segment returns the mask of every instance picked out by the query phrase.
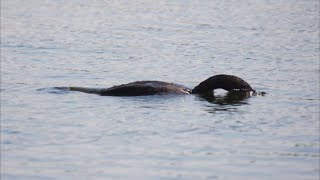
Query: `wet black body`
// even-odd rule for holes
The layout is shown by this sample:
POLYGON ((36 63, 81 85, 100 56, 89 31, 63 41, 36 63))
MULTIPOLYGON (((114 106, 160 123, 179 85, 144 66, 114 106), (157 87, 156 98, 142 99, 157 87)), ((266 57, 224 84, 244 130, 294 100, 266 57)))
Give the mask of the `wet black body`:
POLYGON ((127 84, 116 86, 106 89, 104 89, 100 90, 100 95, 109 96, 136 96, 145 95, 166 94, 190 94, 192 90, 188 88, 181 85, 159 81, 136 81, 138 82, 134 82, 127 84))
POLYGON ((192 90, 184 86, 176 84, 159 81, 139 81, 120 85, 109 88, 94 88, 72 87, 66 88, 71 91, 79 91, 81 92, 98 94, 104 96, 131 96, 152 95, 175 94, 203 94, 212 93, 214 89, 218 89, 220 88, 226 90, 230 92, 236 91, 243 92, 247 92, 254 91, 249 84, 242 79, 238 77, 231 75, 226 75, 222 74, 213 76, 202 82, 192 90))

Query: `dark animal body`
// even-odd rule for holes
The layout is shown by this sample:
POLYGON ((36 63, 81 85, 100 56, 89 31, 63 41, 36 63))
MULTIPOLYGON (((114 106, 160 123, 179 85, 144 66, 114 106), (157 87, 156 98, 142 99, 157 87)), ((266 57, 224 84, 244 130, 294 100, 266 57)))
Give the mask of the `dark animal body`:
POLYGON ((205 94, 212 93, 214 89, 222 89, 226 90, 230 92, 256 92, 247 82, 240 78, 232 75, 228 75, 220 74, 211 77, 202 82, 192 90, 184 86, 176 84, 159 81, 139 81, 120 85, 109 88, 95 88, 73 87, 56 87, 59 89, 66 89, 72 91, 79 91, 81 92, 98 94, 104 96, 133 96, 152 95, 175 94, 205 94))

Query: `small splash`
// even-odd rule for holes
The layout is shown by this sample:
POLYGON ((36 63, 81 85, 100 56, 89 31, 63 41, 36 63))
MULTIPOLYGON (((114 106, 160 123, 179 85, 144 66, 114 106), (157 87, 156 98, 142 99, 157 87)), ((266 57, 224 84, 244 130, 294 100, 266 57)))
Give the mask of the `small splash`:
POLYGON ((268 93, 261 91, 263 92, 257 91, 251 91, 250 94, 250 96, 264 96, 268 93))

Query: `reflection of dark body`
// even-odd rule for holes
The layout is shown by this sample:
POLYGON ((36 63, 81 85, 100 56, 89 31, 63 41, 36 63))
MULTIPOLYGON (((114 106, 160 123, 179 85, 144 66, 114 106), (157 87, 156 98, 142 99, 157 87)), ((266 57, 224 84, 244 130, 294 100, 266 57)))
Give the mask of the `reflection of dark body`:
MULTIPOLYGON (((213 93, 204 94, 200 94, 199 97, 202 98, 202 99, 214 104, 225 105, 239 105, 246 104, 246 102, 242 100, 244 100, 250 96, 250 92, 240 91, 231 91, 224 95, 222 95, 214 96, 213 93)), ((255 92, 251 94, 254 95, 258 95, 255 92)), ((262 95, 264 95, 264 93, 259 93, 262 95)))
POLYGON ((222 74, 213 76, 202 82, 192 90, 184 86, 176 84, 159 81, 139 81, 112 87, 110 88, 92 88, 74 87, 70 87, 64 88, 58 87, 58 89, 66 89, 72 91, 79 91, 81 92, 98 94, 104 96, 133 96, 152 95, 175 94, 191 94, 212 95, 214 89, 223 89, 233 93, 248 94, 255 91, 249 84, 242 79, 238 77, 231 75, 224 75, 222 74))

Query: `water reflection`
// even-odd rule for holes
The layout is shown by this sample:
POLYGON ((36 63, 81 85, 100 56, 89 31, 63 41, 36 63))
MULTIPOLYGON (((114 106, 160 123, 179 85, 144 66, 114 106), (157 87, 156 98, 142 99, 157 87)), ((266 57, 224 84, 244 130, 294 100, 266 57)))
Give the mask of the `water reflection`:
POLYGON ((208 106, 211 108, 207 110, 209 113, 215 113, 218 111, 230 111, 232 112, 237 111, 237 106, 240 106, 248 104, 247 100, 250 96, 251 95, 247 92, 228 92, 224 95, 215 95, 212 93, 205 94, 199 95, 198 96, 201 100, 206 101, 212 104, 214 104, 214 106, 208 106))
POLYGON ((199 95, 199 97, 213 104, 224 105, 238 105, 247 104, 246 99, 251 96, 250 95, 248 92, 229 92, 224 95, 215 95, 212 93, 205 94, 199 95))

